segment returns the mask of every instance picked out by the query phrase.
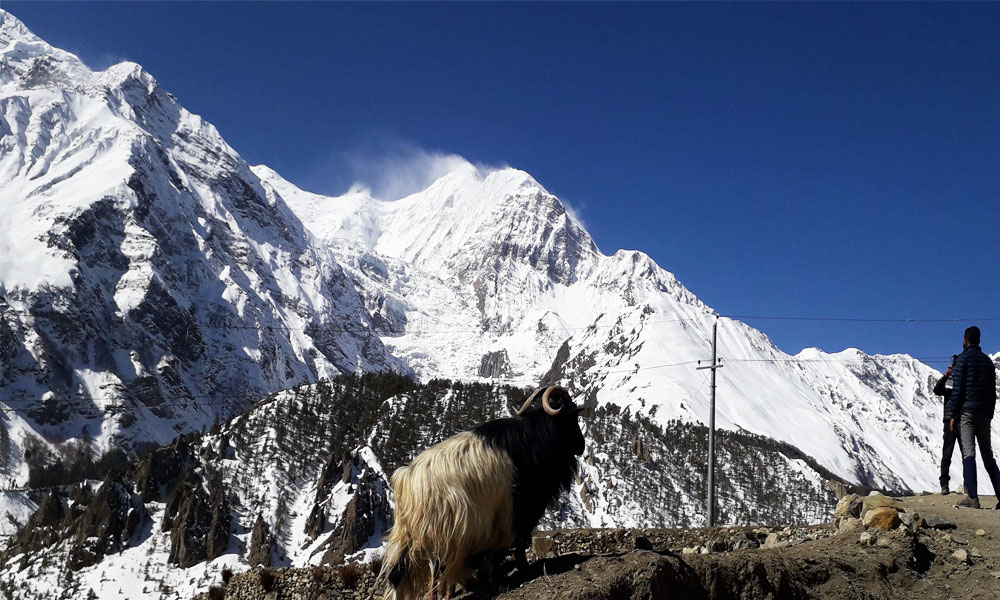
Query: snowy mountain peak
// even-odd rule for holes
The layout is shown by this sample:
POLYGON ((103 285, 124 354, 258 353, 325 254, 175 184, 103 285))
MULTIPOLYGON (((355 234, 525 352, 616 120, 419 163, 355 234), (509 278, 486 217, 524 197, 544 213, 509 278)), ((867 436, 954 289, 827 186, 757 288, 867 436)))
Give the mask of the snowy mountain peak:
POLYGON ((33 33, 19 20, 7 11, 0 9, 0 85, 16 82, 25 89, 82 83, 90 74, 90 70, 73 54, 51 46, 33 33))
POLYGON ((16 40, 22 40, 32 42, 39 42, 44 43, 36 36, 19 20, 7 11, 0 9, 0 44, 6 45, 16 40))

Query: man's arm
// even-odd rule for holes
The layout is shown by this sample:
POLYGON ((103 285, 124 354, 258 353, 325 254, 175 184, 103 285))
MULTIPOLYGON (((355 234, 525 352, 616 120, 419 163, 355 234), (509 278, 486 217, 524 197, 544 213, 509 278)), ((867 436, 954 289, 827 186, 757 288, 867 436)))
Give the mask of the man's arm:
POLYGON ((940 396, 945 396, 946 386, 945 385, 951 374, 951 368, 949 367, 946 371, 944 375, 938 380, 933 389, 933 394, 940 396))
POLYGON ((966 399, 966 387, 965 383, 966 367, 966 357, 964 353, 956 359, 952 369, 952 373, 953 385, 951 397, 951 412, 957 420, 962 406, 966 399))

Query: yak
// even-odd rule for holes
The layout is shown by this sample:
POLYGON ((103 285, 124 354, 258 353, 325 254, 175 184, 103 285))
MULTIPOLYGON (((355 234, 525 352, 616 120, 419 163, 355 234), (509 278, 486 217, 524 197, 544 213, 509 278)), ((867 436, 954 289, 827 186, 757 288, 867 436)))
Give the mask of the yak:
POLYGON ((418 599, 426 589, 433 599, 442 588, 448 598, 457 584, 464 584, 474 575, 476 565, 506 549, 514 548, 520 566, 526 564, 523 554, 544 511, 572 484, 585 444, 578 417, 583 408, 574 404, 568 392, 560 386, 538 387, 515 412, 515 417, 496 419, 445 440, 421 452, 408 466, 398 468, 390 478, 396 497, 396 519, 389 535, 380 575, 393 587, 397 600, 418 599), (530 407, 541 392, 541 408, 530 407))

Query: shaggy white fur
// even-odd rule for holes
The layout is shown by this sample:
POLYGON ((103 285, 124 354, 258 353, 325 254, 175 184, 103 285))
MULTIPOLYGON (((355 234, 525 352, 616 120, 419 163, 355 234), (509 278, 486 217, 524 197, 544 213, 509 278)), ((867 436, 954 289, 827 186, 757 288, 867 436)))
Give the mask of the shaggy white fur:
POLYGON ((399 468, 392 476, 392 485, 396 495, 396 521, 388 537, 388 546, 383 560, 382 575, 386 576, 405 555, 411 564, 395 592, 397 600, 410 600, 418 598, 429 589, 451 590, 455 584, 463 583, 473 574, 466 564, 467 558, 478 553, 511 546, 514 542, 512 505, 513 465, 507 454, 489 447, 471 432, 462 432, 422 452, 408 466, 399 468))

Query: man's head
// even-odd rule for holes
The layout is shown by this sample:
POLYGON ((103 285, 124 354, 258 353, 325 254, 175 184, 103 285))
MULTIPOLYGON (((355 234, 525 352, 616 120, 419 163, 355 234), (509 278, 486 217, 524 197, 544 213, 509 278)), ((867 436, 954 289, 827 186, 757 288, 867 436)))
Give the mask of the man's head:
POLYGON ((974 346, 978 346, 980 343, 980 329, 976 326, 971 326, 965 330, 963 347, 974 346))

